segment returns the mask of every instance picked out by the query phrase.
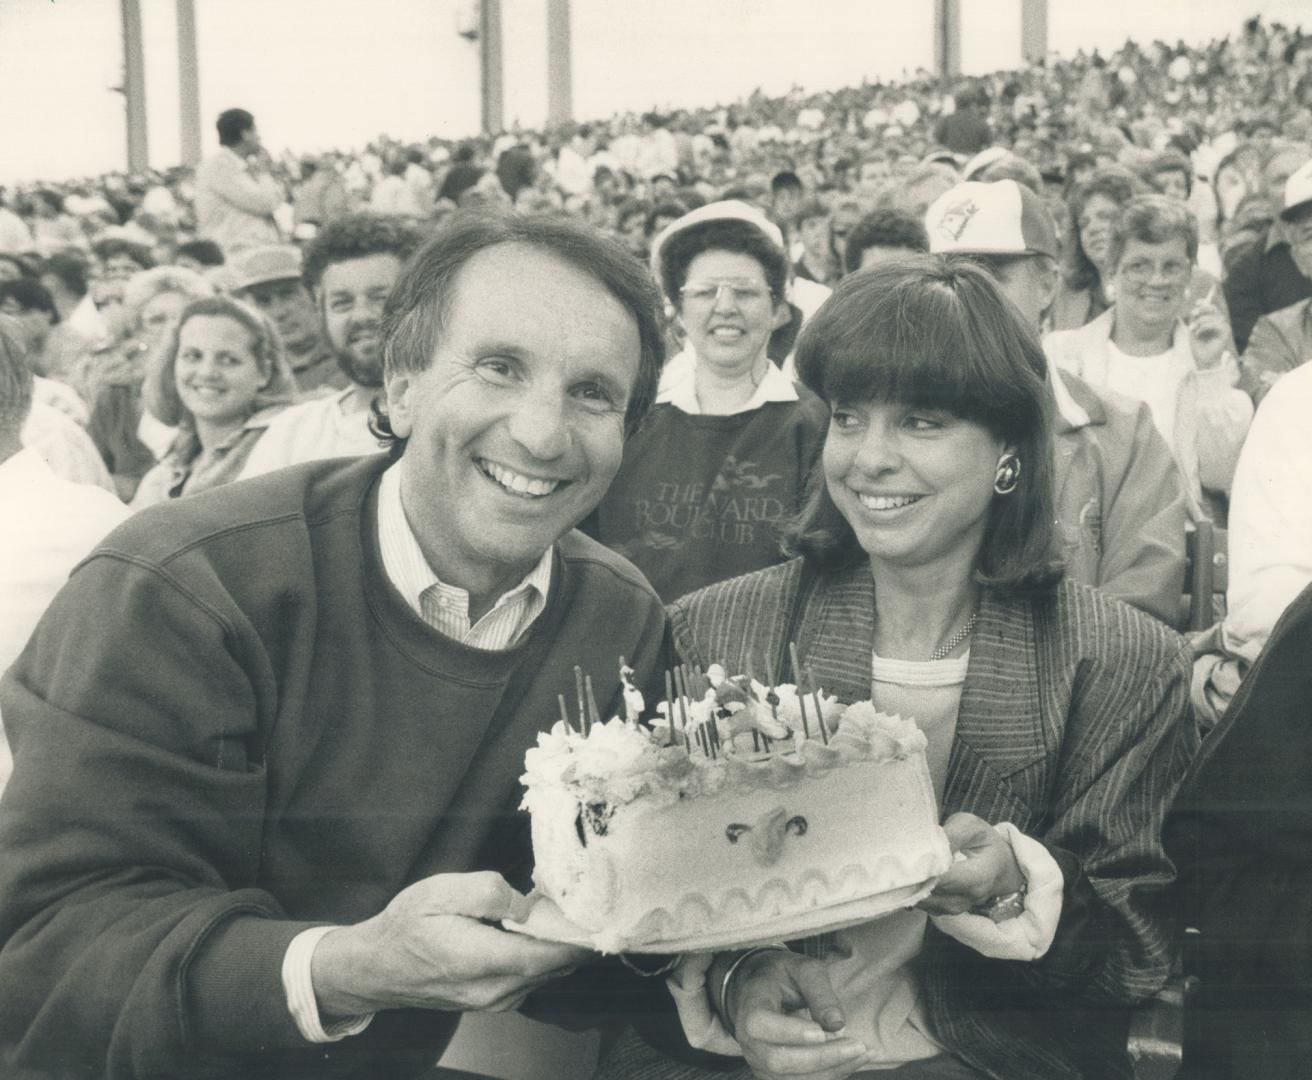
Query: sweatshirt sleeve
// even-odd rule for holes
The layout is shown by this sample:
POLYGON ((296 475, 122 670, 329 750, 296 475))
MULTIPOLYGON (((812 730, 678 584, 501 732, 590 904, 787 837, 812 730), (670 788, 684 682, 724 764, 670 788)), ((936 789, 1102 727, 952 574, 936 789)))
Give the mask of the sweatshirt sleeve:
POLYGON ((259 730, 274 708, 270 664, 217 588, 186 590, 163 569, 138 559, 101 552, 75 571, 0 686, 0 708, 14 752, 15 770, 0 807, 0 1046, 7 1059, 45 1074, 176 1075, 200 1055, 305 1045, 288 1010, 279 974, 290 939, 312 924, 288 919, 272 895, 257 887, 266 805, 259 730))

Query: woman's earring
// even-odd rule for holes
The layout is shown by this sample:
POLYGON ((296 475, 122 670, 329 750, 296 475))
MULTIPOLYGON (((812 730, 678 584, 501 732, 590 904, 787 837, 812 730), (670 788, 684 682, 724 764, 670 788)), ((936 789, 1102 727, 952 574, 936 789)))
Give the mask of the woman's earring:
POLYGON ((1021 473, 1021 461, 1014 452, 1006 452, 998 460, 993 488, 998 495, 1008 495, 1017 489, 1021 473))

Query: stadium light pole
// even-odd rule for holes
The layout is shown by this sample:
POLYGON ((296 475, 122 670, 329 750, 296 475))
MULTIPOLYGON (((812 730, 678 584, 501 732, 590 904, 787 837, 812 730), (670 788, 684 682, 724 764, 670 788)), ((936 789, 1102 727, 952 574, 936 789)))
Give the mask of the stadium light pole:
POLYGON ((504 101, 501 0, 481 0, 479 12, 479 32, 481 83, 482 127, 485 134, 498 135, 504 128, 504 101))
POLYGON ((1021 0, 1021 54, 1024 61, 1031 64, 1040 62, 1046 57, 1048 49, 1048 0, 1021 0))
POLYGON ((141 173, 149 169, 148 137, 145 92, 143 35, 139 0, 120 0, 124 76, 122 90, 125 100, 128 172, 141 173))
POLYGON ((179 88, 180 155, 183 166, 194 167, 199 164, 202 155, 197 38, 194 0, 176 0, 177 41, 179 88))
POLYGON ((549 125, 559 125, 569 122, 573 117, 572 92, 572 64, 570 0, 547 0, 547 66, 548 88, 547 120, 549 125))
POLYGON ((961 31, 960 0, 935 0, 934 13, 934 52, 935 72, 942 83, 961 75, 961 31))

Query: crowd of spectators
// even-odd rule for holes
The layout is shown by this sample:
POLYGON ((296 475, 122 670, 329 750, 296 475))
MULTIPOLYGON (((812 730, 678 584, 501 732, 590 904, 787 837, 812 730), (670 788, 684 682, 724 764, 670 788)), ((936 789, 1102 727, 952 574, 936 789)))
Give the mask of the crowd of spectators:
MULTIPOLYGON (((378 450, 384 303, 404 264, 426 236, 474 212, 570 216, 610 235, 649 267, 665 299, 667 362, 648 424, 629 439, 616 484, 583 529, 638 564, 667 603, 699 587, 780 561, 776 531, 797 512, 829 418, 825 405, 795 378, 793 341, 843 277, 910 252, 956 253, 986 265, 1046 349, 1058 480, 1058 536, 1071 574, 1182 629, 1186 528, 1205 520, 1228 530, 1229 592, 1196 642, 1193 701, 1204 730, 1222 715, 1285 609, 1312 580, 1312 175, 1312 35, 1257 19, 1207 45, 1128 42, 1109 56, 1085 53, 948 83, 929 75, 822 92, 756 93, 732 105, 633 115, 458 141, 379 138, 361 150, 271 156, 251 112, 230 108, 217 120, 218 145, 199 167, 13 185, 0 191, 0 354, 32 372, 31 386, 0 373, 0 488, 26 529, 9 531, 7 565, 25 572, 22 630, 6 634, 0 670, 14 659, 44 605, 80 556, 128 512, 300 462, 378 450), (38 560, 41 507, 61 543, 38 560)), ((9 772, 0 739, 0 787, 9 772)))

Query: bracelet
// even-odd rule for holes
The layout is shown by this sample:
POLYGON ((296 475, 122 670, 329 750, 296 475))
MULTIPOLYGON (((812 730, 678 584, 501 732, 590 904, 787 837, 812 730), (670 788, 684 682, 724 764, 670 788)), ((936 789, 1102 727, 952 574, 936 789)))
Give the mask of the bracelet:
POLYGON ((645 969, 637 965, 629 958, 628 954, 620 953, 619 958, 624 967, 642 977, 654 977, 666 974, 675 968, 682 959, 684 954, 674 954, 664 963, 654 969, 645 969))
POLYGON ((729 987, 732 979, 746 960, 758 954, 766 952, 792 952, 787 946, 781 943, 758 946, 748 949, 735 959, 728 969, 720 985, 718 997, 718 1010, 723 1024, 730 1035, 734 1035, 734 1026, 729 1016, 727 1004, 729 987))
POLYGON ((1025 900, 1027 893, 1027 885, 1023 885, 1020 889, 1009 894, 994 897, 971 909, 971 913, 988 918, 995 923, 1001 923, 1020 916, 1025 910, 1025 900))

